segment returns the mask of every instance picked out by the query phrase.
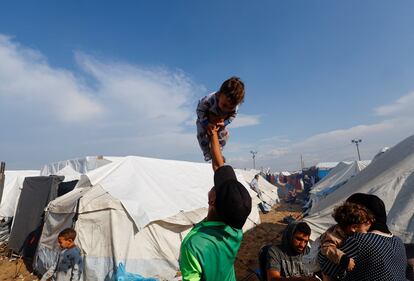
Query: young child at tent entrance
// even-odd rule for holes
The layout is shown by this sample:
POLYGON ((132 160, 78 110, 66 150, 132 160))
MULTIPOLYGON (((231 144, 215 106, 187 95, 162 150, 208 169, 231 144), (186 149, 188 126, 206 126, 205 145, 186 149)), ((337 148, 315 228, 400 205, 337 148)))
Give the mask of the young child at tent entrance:
POLYGON ((71 228, 67 228, 60 232, 58 236, 58 241, 59 245, 62 250, 54 263, 42 277, 41 281, 45 281, 49 280, 54 281, 77 281, 81 280, 83 266, 83 262, 80 249, 75 245, 74 241, 76 237, 76 231, 71 228))
MULTIPOLYGON (((374 216, 366 207, 356 204, 347 202, 334 209, 333 217, 338 224, 331 227, 320 237, 320 247, 319 260, 321 255, 323 255, 334 263, 349 271, 353 270, 355 266, 355 262, 353 258, 348 256, 342 251, 339 248, 348 237, 357 232, 366 233, 374 221, 374 216)), ((323 275, 323 281, 334 280, 337 276, 331 276, 329 268, 323 268, 321 263, 323 275)))
POLYGON ((221 149, 225 146, 229 136, 226 126, 233 121, 237 114, 238 107, 244 100, 244 96, 245 92, 244 87, 244 83, 237 77, 232 77, 222 83, 219 91, 210 94, 202 98, 198 103, 197 110, 197 119, 196 123, 197 127, 197 137, 199 144, 204 156, 205 161, 209 161, 212 159, 210 149, 210 139, 208 132, 212 127, 219 126, 218 136, 221 149))

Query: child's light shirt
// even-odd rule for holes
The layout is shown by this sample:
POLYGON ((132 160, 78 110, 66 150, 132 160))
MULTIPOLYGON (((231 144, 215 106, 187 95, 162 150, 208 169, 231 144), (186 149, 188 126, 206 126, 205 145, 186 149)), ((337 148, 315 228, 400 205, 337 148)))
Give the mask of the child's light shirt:
POLYGON ((339 249, 343 242, 349 237, 338 225, 334 225, 327 230, 321 237, 320 249, 321 253, 338 266, 342 257, 345 253, 339 249))
POLYGON ((42 281, 50 280, 55 281, 77 281, 81 280, 83 266, 83 262, 80 249, 76 246, 69 249, 65 249, 60 252, 58 258, 55 262, 43 276, 41 280, 42 281))
POLYGON ((233 121, 237 114, 238 106, 236 107, 234 111, 230 112, 224 112, 219 108, 218 103, 218 96, 217 92, 214 92, 200 99, 198 103, 197 110, 197 114, 198 120, 203 126, 207 126, 209 122, 208 115, 209 117, 209 112, 224 119, 224 125, 226 126, 233 121))

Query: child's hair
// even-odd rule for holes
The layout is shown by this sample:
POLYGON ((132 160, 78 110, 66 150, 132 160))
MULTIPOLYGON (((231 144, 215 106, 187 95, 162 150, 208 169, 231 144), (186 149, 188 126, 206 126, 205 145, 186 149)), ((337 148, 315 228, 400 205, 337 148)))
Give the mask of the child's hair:
POLYGON ((244 83, 242 82, 240 78, 234 76, 224 81, 220 88, 219 92, 227 97, 233 105, 237 105, 243 102, 245 93, 244 87, 244 83))
POLYGON ((70 228, 67 228, 65 229, 59 233, 58 237, 61 237, 65 239, 65 240, 69 240, 70 239, 74 241, 76 237, 76 231, 74 229, 70 228))
POLYGON ((339 206, 334 209, 333 217, 340 227, 343 228, 354 224, 373 223, 375 219, 374 215, 366 208, 364 206, 354 203, 346 202, 339 206))

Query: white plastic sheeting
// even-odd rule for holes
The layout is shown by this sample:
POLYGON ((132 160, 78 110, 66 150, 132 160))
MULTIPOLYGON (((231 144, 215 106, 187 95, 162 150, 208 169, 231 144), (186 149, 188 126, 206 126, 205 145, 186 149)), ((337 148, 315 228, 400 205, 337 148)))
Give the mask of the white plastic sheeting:
MULTIPOLYGON (((140 274, 147 277, 157 277, 163 280, 172 280, 179 268, 178 259, 181 242, 194 224, 202 220, 207 215, 207 194, 213 185, 213 173, 210 164, 206 164, 138 157, 127 157, 118 162, 107 165, 87 174, 93 186, 85 188, 80 187, 53 201, 49 204, 44 227, 35 260, 35 268, 41 272, 47 268, 57 252, 56 238, 59 231, 71 225, 76 209, 77 202, 79 202, 78 218, 75 227, 78 233, 76 242, 84 252, 85 261, 84 280, 105 280, 112 277, 114 269, 119 262, 124 262, 127 271, 140 274)), ((253 209, 243 229, 248 230, 260 222, 257 207, 253 209)), ((240 175, 239 181, 244 182, 240 175)))
POLYGON ((2 198, 0 204, 0 217, 13 217, 15 213, 16 208, 19 198, 25 177, 34 176, 39 176, 40 172, 39 170, 19 170, 11 171, 5 170, 5 181, 2 198))
POLYGON ((45 165, 40 172, 40 176, 57 175, 60 171, 61 175, 67 176, 62 173, 68 170, 72 174, 72 170, 80 174, 85 174, 88 172, 105 165, 123 158, 123 157, 96 156, 95 156, 86 156, 88 157, 66 160, 57 162, 45 165))
POLYGON ((341 162, 330 171, 326 177, 325 177, 314 186, 310 192, 310 199, 312 202, 312 212, 319 210, 319 201, 324 199, 328 195, 333 192, 344 184, 351 178, 355 176, 369 165, 370 161, 368 160, 364 161, 341 162))
MULTIPOLYGON (((213 180, 214 174, 210 164, 204 163, 196 163, 183 161, 167 160, 132 156, 128 156, 119 161, 107 165, 102 167, 98 170, 90 171, 87 175, 92 185, 99 184, 114 197, 120 200, 137 225, 138 229, 141 229, 151 222, 157 220, 165 219, 183 211, 185 212, 200 208, 207 208, 207 193, 214 184, 213 180)), ((254 197, 255 193, 245 184, 246 188, 254 197)), ((240 182, 245 183, 244 178, 239 178, 240 182)))
MULTIPOLYGON (((259 174, 259 177, 258 184, 261 195, 261 200, 265 201, 268 204, 272 206, 275 204, 280 202, 279 195, 278 197, 277 187, 268 182, 268 181, 261 176, 259 174)), ((239 175, 243 176, 245 183, 249 185, 252 180, 254 176, 260 173, 260 171, 252 170, 248 170, 236 169, 236 174, 239 175)))
POLYGON ((312 239, 315 239, 324 232, 327 228, 335 223, 331 215, 334 207, 343 202, 351 195, 355 193, 366 193, 376 195, 384 201, 388 215, 388 225, 393 233, 401 238, 406 243, 414 243, 414 218, 413 214, 414 206, 414 135, 409 137, 387 151, 358 174, 354 177, 350 178, 348 182, 321 201, 318 209, 310 213, 304 220, 309 223, 312 229, 312 239))

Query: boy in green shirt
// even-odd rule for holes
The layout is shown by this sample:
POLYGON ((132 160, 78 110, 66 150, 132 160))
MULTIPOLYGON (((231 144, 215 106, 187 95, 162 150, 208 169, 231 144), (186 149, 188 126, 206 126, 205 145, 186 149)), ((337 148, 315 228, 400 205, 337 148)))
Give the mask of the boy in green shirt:
POLYGON ((234 171, 232 167, 224 164, 220 149, 217 132, 217 128, 210 130, 211 142, 211 150, 213 159, 214 179, 214 187, 208 192, 208 202, 209 206, 207 218, 203 221, 194 226, 194 227, 182 242, 180 256, 180 269, 183 281, 196 281, 200 280, 209 281, 235 281, 234 263, 243 237, 242 227, 251 211, 251 198, 248 192, 242 184, 238 182, 234 171))

